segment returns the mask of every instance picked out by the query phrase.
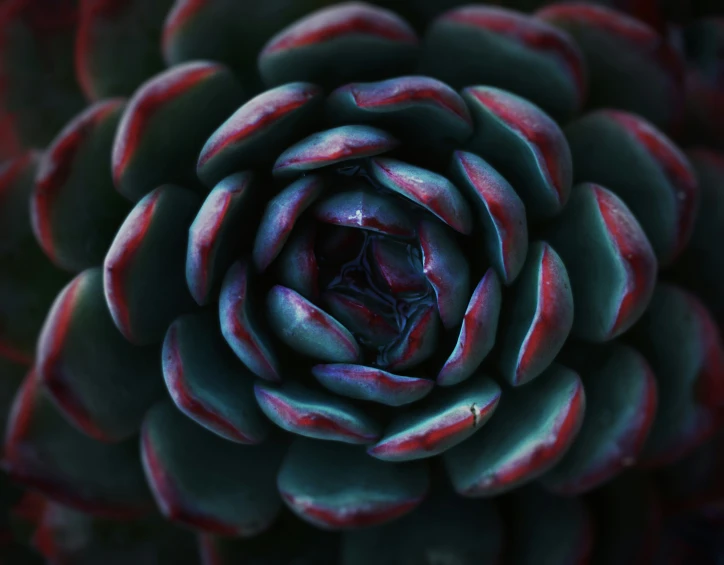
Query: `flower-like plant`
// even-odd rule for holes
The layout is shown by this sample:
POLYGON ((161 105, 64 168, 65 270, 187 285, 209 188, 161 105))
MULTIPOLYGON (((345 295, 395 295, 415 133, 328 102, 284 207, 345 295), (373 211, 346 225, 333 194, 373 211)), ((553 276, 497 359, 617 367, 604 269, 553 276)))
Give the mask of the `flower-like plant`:
MULTIPOLYGON (((212 21, 237 29, 192 2, 176 2, 166 21, 161 45, 170 68, 143 80, 161 66, 156 53, 112 76, 108 54, 131 42, 128 25, 114 21, 111 7, 86 11, 75 58, 83 90, 94 102, 65 126, 43 154, 16 158, 0 178, 0 196, 10 194, 0 234, 20 279, 0 301, 28 295, 44 304, 65 277, 39 258, 37 272, 25 260, 29 229, 54 266, 74 274, 45 317, 32 369, 15 398, 6 436, 5 466, 12 478, 63 504, 107 518, 136 518, 156 507, 170 520, 207 534, 250 537, 270 529, 288 548, 234 544, 203 535, 204 560, 297 554, 321 561, 337 549, 320 531, 303 529, 283 508, 322 530, 352 529, 341 548, 344 563, 417 563, 422 558, 497 560, 503 543, 496 501, 484 500, 502 495, 510 541, 506 551, 515 563, 533 563, 543 550, 555 564, 590 554, 591 516, 579 493, 610 499, 598 517, 602 538, 620 539, 619 520, 632 510, 648 517, 648 488, 636 474, 610 482, 627 467, 653 469, 694 456, 719 429, 724 393, 724 351, 716 322, 698 298, 658 275, 702 268, 701 254, 714 255, 706 235, 718 226, 716 213, 699 207, 698 173, 704 201, 720 202, 709 182, 664 132, 677 132, 683 116, 683 62, 651 27, 609 9, 579 4, 553 5, 532 16, 482 4, 455 8, 434 19, 423 38, 395 12, 356 1, 317 10, 262 41, 252 32, 247 43, 260 49, 257 74, 248 64, 249 49, 233 46, 233 33, 200 41, 212 21), (29 198, 31 223, 18 212, 29 198), (119 35, 101 36, 99 21, 119 35), (532 522, 545 524, 528 540, 532 522)), ((17 339, 26 365, 38 322, 0 333, 17 339)), ((159 23, 170 2, 130 3, 137 16, 159 23)), ((67 508, 52 506, 45 518, 93 528, 67 508)), ((715 307, 721 292, 699 292, 715 307)), ((242 10, 240 4, 219 2, 222 10, 242 10)), ((613 547, 609 562, 623 562, 613 547)), ((146 37, 134 49, 146 53, 146 37)))

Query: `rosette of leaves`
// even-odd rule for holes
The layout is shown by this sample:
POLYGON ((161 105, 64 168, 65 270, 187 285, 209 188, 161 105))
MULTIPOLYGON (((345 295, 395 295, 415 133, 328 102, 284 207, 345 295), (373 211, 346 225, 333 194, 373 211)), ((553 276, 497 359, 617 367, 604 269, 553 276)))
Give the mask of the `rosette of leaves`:
POLYGON ((422 38, 395 12, 363 3, 341 3, 312 13, 261 41, 255 74, 232 47, 239 27, 219 19, 219 34, 204 43, 215 15, 178 1, 165 19, 161 50, 169 68, 147 79, 118 74, 103 59, 108 39, 89 23, 82 66, 83 90, 94 102, 56 135, 22 189, 29 191, 32 232, 50 261, 74 277, 57 296, 43 324, 34 366, 15 399, 6 436, 6 467, 13 478, 61 504, 107 519, 136 518, 158 509, 167 519, 200 532, 205 562, 304 555, 322 562, 338 549, 323 530, 348 530, 339 549, 346 563, 369 562, 366 551, 388 563, 455 558, 494 562, 504 550, 518 563, 534 562, 542 547, 555 563, 593 552, 589 504, 574 496, 602 487, 615 494, 603 511, 600 543, 613 539, 610 562, 633 553, 617 527, 622 515, 647 524, 650 506, 635 477, 608 482, 632 464, 654 469, 684 457, 716 434, 724 391, 724 352, 715 322, 698 298, 677 286, 657 282, 660 268, 676 264, 701 217, 696 176, 688 159, 667 136, 683 115, 682 61, 654 29, 610 9, 571 4, 548 8, 533 16, 479 4, 453 9, 435 18, 422 38), (561 494, 570 498, 534 538, 525 537, 561 494), (520 543, 514 552, 501 543, 504 525, 520 543), (216 536, 251 538, 240 544, 216 536))

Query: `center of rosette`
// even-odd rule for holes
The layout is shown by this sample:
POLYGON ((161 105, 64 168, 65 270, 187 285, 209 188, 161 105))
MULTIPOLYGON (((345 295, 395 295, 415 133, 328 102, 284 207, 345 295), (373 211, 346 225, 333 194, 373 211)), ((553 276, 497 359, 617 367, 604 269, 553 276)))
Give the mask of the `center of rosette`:
POLYGON ((325 240, 320 241, 318 257, 320 273, 321 300, 327 310, 340 320, 355 336, 359 343, 375 353, 382 354, 403 332, 417 310, 429 308, 434 302, 434 293, 424 277, 421 251, 417 242, 407 242, 361 230, 331 227, 322 231, 325 240))
MULTIPOLYGON (((316 231, 315 253, 318 269, 319 304, 347 328, 362 347, 363 362, 373 365, 388 367, 397 356, 394 352, 400 341, 408 338, 412 330, 423 331, 419 326, 422 315, 435 309, 435 293, 425 276, 422 251, 416 228, 423 215, 411 205, 378 184, 370 177, 363 163, 327 172, 325 185, 337 188, 330 191, 330 196, 319 203, 313 212, 320 223, 316 231)), ((426 331, 430 330, 433 322, 428 322, 426 331)))
POLYGON ((278 378, 280 368, 272 361, 281 357, 274 342, 263 337, 266 322, 271 334, 294 352, 314 363, 360 363, 390 371, 427 370, 420 366, 436 355, 444 332, 461 326, 470 294, 470 267, 461 247, 473 232, 474 216, 465 197, 450 179, 439 173, 393 157, 399 142, 386 131, 369 126, 346 125, 312 134, 286 149, 272 166, 275 180, 289 182, 266 203, 255 237, 252 253, 253 270, 227 274, 226 281, 241 276, 222 293, 222 311, 228 306, 243 314, 231 343, 240 342, 237 354, 263 374, 278 378), (265 306, 254 315, 254 307, 242 292, 249 276, 260 281, 258 297, 265 296, 265 306))

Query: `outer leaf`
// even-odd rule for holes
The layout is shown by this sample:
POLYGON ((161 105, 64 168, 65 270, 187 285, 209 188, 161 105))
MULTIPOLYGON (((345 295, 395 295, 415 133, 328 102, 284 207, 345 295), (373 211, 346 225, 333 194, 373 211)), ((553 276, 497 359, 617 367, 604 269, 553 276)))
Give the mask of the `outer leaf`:
POLYGON ((127 339, 137 344, 148 344, 161 341, 170 322, 180 314, 189 310, 194 306, 185 281, 185 260, 189 228, 199 205, 199 200, 193 192, 171 185, 163 185, 144 197, 133 209, 120 228, 106 256, 104 263, 104 289, 107 301, 116 326, 127 339))
POLYGON ((561 366, 553 365, 535 382, 523 387, 505 392, 505 399, 490 422, 471 439, 447 452, 444 457, 448 473, 457 492, 468 497, 487 497, 511 490, 538 477, 554 466, 563 456, 571 445, 581 426, 585 409, 585 396, 583 387, 577 374, 561 366))
POLYGON ((274 484, 274 477, 281 460, 281 446, 272 442, 259 446, 243 446, 225 440, 197 425, 178 411, 171 403, 159 403, 146 415, 141 440, 141 447, 145 472, 158 506, 167 518, 194 528, 224 535, 243 536, 255 535, 268 528, 276 517, 282 506, 274 484))
POLYGON ((695 297, 674 286, 662 283, 657 286, 650 308, 634 330, 632 340, 649 361, 656 377, 659 391, 659 407, 650 436, 647 441, 641 457, 642 464, 649 466, 660 466, 678 459, 711 437, 718 427, 718 420, 714 406, 720 405, 724 380, 724 352, 720 338, 705 309, 695 297))
POLYGON ((320 88, 314 84, 297 82, 266 90, 241 106, 208 138, 198 158, 197 175, 209 188, 225 177, 239 171, 272 163, 284 149, 307 133, 318 120, 322 102, 322 93, 320 88))
POLYGON ((50 4, 40 4, 31 0, 13 0, 3 3, 0 19, 0 80, 4 86, 0 99, 0 160, 17 155, 25 148, 46 146, 71 117, 82 110, 84 103, 83 97, 76 81, 73 66, 73 49, 77 9, 76 3, 72 0, 59 0, 50 4))
POLYGON ((412 513, 386 525, 349 532, 344 535, 341 562, 345 565, 363 565, 374 562, 380 565, 414 565, 427 562, 491 565, 498 563, 502 547, 502 523, 492 502, 467 501, 446 493, 440 493, 431 497, 412 513))
POLYGON ((705 149, 696 149, 687 153, 696 173, 701 195, 701 202, 695 219, 691 240, 674 267, 677 277, 686 287, 691 289, 704 300, 720 326, 724 327, 724 260, 717 243, 724 238, 724 192, 720 189, 724 182, 724 154, 705 149))
POLYGON ((656 414, 658 396, 655 376, 646 360, 635 349, 613 342, 604 346, 573 345, 563 350, 562 360, 578 371, 581 376, 586 393, 586 412, 581 430, 571 448, 559 463, 541 480, 548 489, 558 494, 569 495, 586 492, 608 481, 626 468, 635 464, 648 437, 656 414))
POLYGON ((222 338, 217 317, 210 312, 181 316, 170 325, 164 341, 162 363, 165 382, 172 399, 180 410, 190 418, 211 431, 228 440, 241 443, 256 444, 264 440, 270 429, 257 407, 253 392, 253 376, 233 355, 222 338))
POLYGON ((398 518, 414 509, 426 495, 429 479, 426 467, 420 463, 394 465, 376 460, 368 456, 362 448, 334 442, 323 442, 303 439, 295 441, 286 457, 279 474, 278 485, 284 501, 301 518, 319 527, 327 529, 341 529, 372 526, 398 518))
POLYGON ((257 67, 257 55, 264 44, 272 35, 312 10, 331 3, 331 0, 297 0, 291 3, 284 0, 272 0, 268 2, 240 2, 236 0, 175 0, 173 7, 167 16, 164 27, 161 47, 166 65, 171 66, 190 61, 201 60, 218 61, 233 69, 241 78, 244 85, 256 90, 261 88, 257 67))
POLYGON ((538 19, 507 9, 494 6, 470 5, 448 11, 434 21, 426 34, 423 64, 424 71, 456 87, 483 84, 503 88, 529 99, 560 120, 566 120, 581 107, 586 93, 586 74, 582 55, 577 45, 569 35, 538 19))
POLYGON ((572 152, 576 182, 592 182, 599 183, 622 199, 641 224, 662 266, 671 263, 684 248, 691 234, 698 203, 698 194, 696 178, 685 156, 665 135, 640 117, 616 110, 602 110, 587 115, 570 124, 565 131, 572 152))
POLYGON ((99 268, 85 271, 79 275, 59 294, 48 315, 38 342, 36 366, 40 380, 47 387, 49 394, 69 420, 82 431, 97 440, 114 442, 126 439, 138 432, 145 412, 162 395, 163 387, 158 362, 158 347, 134 347, 120 334, 114 324, 104 298, 102 273, 99 268))
POLYGON ((284 29, 271 38, 262 49, 258 61, 259 69, 265 84, 269 86, 299 80, 314 82, 329 86, 338 86, 354 80, 367 80, 404 74, 412 70, 417 49, 417 37, 409 25, 392 12, 363 3, 346 2, 313 13, 284 29))
POLYGON ((75 44, 75 70, 78 81, 86 97, 90 100, 98 100, 109 97, 130 95, 148 77, 162 70, 163 62, 158 47, 164 18, 174 0, 127 0, 122 2, 111 0, 98 2, 81 2, 78 27, 75 44))
POLYGON ((114 189, 109 158, 115 133, 124 105, 123 99, 112 99, 95 104, 74 118, 53 141, 41 160, 31 202, 33 230, 40 245, 51 260, 62 268, 75 272, 100 264, 106 251, 123 219, 130 209, 128 203, 114 189))
POLYGON ((471 150, 488 160, 514 186, 526 205, 526 211, 531 219, 549 218, 562 210, 570 196, 573 174, 570 150, 561 129, 546 113, 526 99, 496 88, 477 86, 463 89, 463 97, 469 106, 475 125, 475 133, 467 145, 471 150))
POLYGON ((657 262, 652 248, 643 230, 627 206, 613 193, 598 185, 584 183, 575 187, 570 202, 558 220, 547 232, 547 238, 560 254, 566 266, 572 288, 575 312, 572 334, 581 339, 600 342, 612 339, 629 329, 640 317, 650 302, 657 276, 657 262))
POLYGON ((681 117, 683 97, 682 62, 671 44, 654 29, 641 21, 613 9, 580 2, 572 2, 544 8, 536 14, 538 18, 571 34, 579 46, 589 72, 589 104, 594 107, 618 108, 640 114, 662 128, 670 130, 676 126, 681 117))
POLYGON ((78 509, 115 518, 134 517, 147 512, 152 508, 152 501, 144 479, 139 457, 137 441, 132 439, 116 444, 106 444, 90 439, 71 426, 57 410, 43 390, 35 374, 31 372, 18 392, 12 409, 5 442, 5 466, 11 477, 53 499, 78 509))
POLYGON ((117 189, 130 200, 137 201, 162 183, 176 182, 192 186, 197 182, 195 172, 196 160, 204 143, 209 136, 243 100, 241 87, 231 71, 221 65, 208 62, 195 62, 177 66, 151 78, 139 88, 129 102, 116 135, 112 156, 113 177, 117 189))

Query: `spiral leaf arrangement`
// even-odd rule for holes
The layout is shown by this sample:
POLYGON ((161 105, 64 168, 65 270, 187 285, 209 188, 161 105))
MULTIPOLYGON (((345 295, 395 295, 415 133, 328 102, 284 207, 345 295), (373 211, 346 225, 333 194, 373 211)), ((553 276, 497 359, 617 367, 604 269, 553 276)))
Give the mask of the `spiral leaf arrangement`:
POLYGON ((298 4, 276 11, 225 0, 82 3, 74 48, 77 81, 58 76, 31 101, 19 99, 28 82, 12 73, 24 52, 16 31, 47 32, 38 47, 51 50, 72 36, 73 25, 27 2, 13 0, 0 19, 0 39, 8 44, 0 75, 12 86, 1 101, 14 137, 0 147, 10 158, 0 175, 0 367, 8 375, 0 395, 7 419, 4 466, 12 480, 43 496, 34 543, 48 559, 72 559, 73 549, 57 544, 64 528, 88 533, 83 555, 124 555, 122 546, 153 538, 152 555, 192 563, 187 538, 168 521, 197 531, 203 563, 275 562, 412 563, 578 563, 596 552, 604 563, 652 562, 658 549, 651 528, 662 491, 667 508, 705 509, 721 496, 717 448, 724 398, 722 263, 715 241, 721 229, 724 160, 712 149, 681 150, 671 139, 717 142, 721 86, 705 78, 722 29, 706 21, 682 36, 689 62, 652 26, 606 7, 574 3, 548 6, 533 14, 485 5, 400 5, 424 35, 393 10, 360 2, 298 4), (36 112, 45 102, 68 123, 62 129, 36 112), (82 93, 91 103, 84 111, 73 100, 82 93), (121 537, 99 542, 108 527, 121 537), (61 86, 74 92, 62 105, 61 86), (42 153, 22 149, 49 143, 42 153))

